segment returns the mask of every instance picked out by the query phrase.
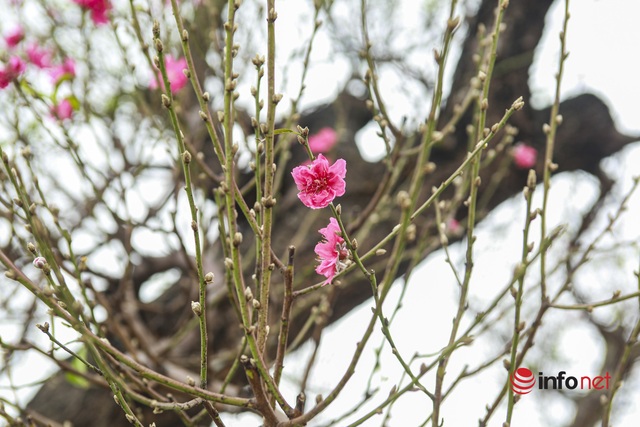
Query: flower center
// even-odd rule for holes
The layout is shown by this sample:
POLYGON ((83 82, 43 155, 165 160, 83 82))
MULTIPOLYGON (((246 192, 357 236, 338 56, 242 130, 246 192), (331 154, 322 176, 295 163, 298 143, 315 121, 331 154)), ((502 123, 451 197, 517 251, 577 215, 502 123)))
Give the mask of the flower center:
POLYGON ((316 193, 323 189, 327 187, 327 178, 325 177, 316 177, 313 181, 309 186, 307 190, 307 191, 311 192, 316 193))
POLYGON ((344 241, 336 244, 336 251, 338 255, 338 259, 336 263, 336 273, 339 273, 349 266, 349 262, 350 264, 349 257, 349 253, 346 247, 346 243, 344 241))

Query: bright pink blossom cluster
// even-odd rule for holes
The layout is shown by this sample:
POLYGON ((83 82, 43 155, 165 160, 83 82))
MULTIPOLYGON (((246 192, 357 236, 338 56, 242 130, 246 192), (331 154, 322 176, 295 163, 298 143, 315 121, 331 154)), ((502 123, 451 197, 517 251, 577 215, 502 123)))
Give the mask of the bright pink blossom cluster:
MULTIPOLYGON (((165 65, 168 78, 170 82, 170 89, 172 93, 176 93, 187 84, 188 80, 183 70, 187 68, 186 58, 175 59, 170 55, 165 55, 165 65)), ((157 81, 163 82, 160 70, 157 70, 157 80, 153 77, 149 84, 149 89, 156 89, 158 85, 157 81)))
POLYGON ((324 285, 331 283, 336 274, 344 269, 345 265, 345 261, 348 257, 348 252, 344 240, 341 236, 341 231, 338 223, 336 219, 332 217, 327 227, 320 229, 319 232, 323 237, 323 241, 319 242, 315 247, 315 252, 318 256, 320 263, 315 269, 316 273, 325 276, 327 280, 325 281, 324 285))
POLYGON ((84 9, 90 11, 92 20, 96 25, 100 25, 104 24, 108 22, 108 13, 111 8, 111 4, 109 0, 72 0, 84 9))
MULTIPOLYGON (((22 55, 26 58, 26 62, 19 56, 18 47, 25 38, 25 31, 21 26, 17 26, 3 36, 6 44, 12 52, 12 55, 5 66, 0 68, 0 89, 6 88, 11 82, 21 76, 26 69, 27 64, 30 64, 36 68, 42 70, 46 70, 54 85, 58 85, 65 79, 73 79, 76 75, 75 61, 71 58, 67 58, 61 63, 54 63, 53 58, 54 54, 52 50, 41 46, 35 43, 29 43, 23 51, 22 55)), ((52 117, 62 120, 70 118, 73 114, 74 108, 70 98, 66 98, 60 101, 54 99, 54 103, 50 108, 50 112, 52 117)))
POLYGON ((50 49, 44 48, 32 42, 26 49, 27 58, 31 64, 40 69, 46 69, 54 84, 59 83, 65 76, 71 79, 76 76, 75 61, 70 58, 66 58, 61 64, 54 64, 52 59, 53 53, 50 49))
MULTIPOLYGON (((345 178, 346 174, 346 160, 338 159, 331 166, 323 154, 318 154, 317 158, 308 164, 301 165, 293 169, 292 174, 299 193, 298 197, 306 207, 317 209, 327 207, 337 197, 344 195, 346 188, 345 178)), ((349 255, 344 239, 341 235, 340 226, 335 218, 330 218, 330 222, 326 227, 319 230, 324 239, 316 245, 315 250, 320 264, 315 268, 317 273, 326 277, 325 285, 331 283, 336 274, 346 267, 346 261, 349 255)), ((331 149, 337 141, 337 133, 332 129, 324 127, 321 131, 309 138, 309 145, 312 152, 326 151, 331 149)))

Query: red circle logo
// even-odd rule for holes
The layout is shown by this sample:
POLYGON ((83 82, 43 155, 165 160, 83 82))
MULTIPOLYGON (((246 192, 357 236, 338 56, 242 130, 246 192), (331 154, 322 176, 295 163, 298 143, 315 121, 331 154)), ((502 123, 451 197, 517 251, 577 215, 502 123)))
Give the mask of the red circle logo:
POLYGON ((519 367, 510 378, 511 384, 511 388, 514 393, 521 395, 528 394, 533 388, 535 384, 535 377, 530 369, 523 367, 519 367))

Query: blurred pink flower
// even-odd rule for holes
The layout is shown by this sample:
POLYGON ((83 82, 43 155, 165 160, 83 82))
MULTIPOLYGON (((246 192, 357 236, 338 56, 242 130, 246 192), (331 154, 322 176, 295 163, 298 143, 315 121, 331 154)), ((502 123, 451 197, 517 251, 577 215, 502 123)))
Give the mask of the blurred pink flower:
POLYGON ((327 227, 320 229, 319 232, 323 236, 323 240, 316 245, 314 250, 318 257, 320 264, 315 268, 316 273, 325 276, 327 279, 323 286, 330 283, 333 279, 335 275, 344 269, 345 265, 344 261, 348 258, 348 251, 346 247, 344 239, 340 236, 341 232, 338 222, 332 217, 327 227))
POLYGON ((293 169, 292 174, 297 187, 299 191, 298 197, 304 205, 313 209, 323 208, 329 205, 336 197, 341 196, 345 193, 346 184, 344 179, 346 175, 346 161, 343 159, 338 159, 334 164, 330 166, 326 158, 320 153, 317 158, 309 165, 305 165, 299 166, 293 169))
POLYGON ((30 62, 34 65, 39 68, 47 68, 51 66, 51 58, 52 54, 48 49, 42 48, 33 43, 28 46, 26 50, 27 56, 30 62))
POLYGON ((523 143, 518 143, 520 144, 515 145, 512 152, 514 162, 518 168, 525 169, 529 169, 535 166, 537 158, 537 150, 534 148, 523 143))
POLYGON ((21 26, 17 26, 9 31, 4 37, 5 41, 9 48, 14 48, 24 39, 25 35, 23 28, 21 26))
POLYGON ((55 118, 62 120, 68 119, 72 116, 74 109, 72 104, 69 99, 65 98, 57 104, 51 107, 51 115, 55 118))
MULTIPOLYGON (((170 82, 170 88, 172 93, 175 93, 181 89, 187 84, 188 80, 183 71, 183 70, 187 68, 186 58, 175 59, 170 55, 165 55, 165 64, 168 78, 170 82)), ((156 79, 152 79, 149 85, 149 89, 156 89, 158 86, 156 79)), ((157 69, 157 75, 160 82, 162 82, 162 77, 160 71, 157 69)))
POLYGON ((309 146, 311 150, 314 154, 321 153, 325 153, 330 150, 337 142, 337 132, 333 129, 329 127, 325 127, 315 134, 310 136, 308 140, 309 146))
POLYGON ((56 83, 65 76, 70 76, 68 77, 74 78, 76 74, 75 67, 75 62, 72 58, 67 58, 63 64, 58 65, 54 66, 50 71, 49 69, 49 74, 53 81, 56 83))
POLYGON ((459 222, 455 218, 451 218, 447 223, 446 226, 449 231, 453 234, 457 234, 462 231, 462 228, 459 222))
POLYGON ((11 81, 15 79, 24 72, 25 68, 25 64, 20 58, 16 56, 12 56, 9 60, 7 64, 0 70, 0 89, 3 89, 7 87, 11 81))
POLYGON ((108 22, 108 13, 111 8, 110 0, 72 0, 83 8, 91 12, 91 18, 96 25, 104 24, 108 22))

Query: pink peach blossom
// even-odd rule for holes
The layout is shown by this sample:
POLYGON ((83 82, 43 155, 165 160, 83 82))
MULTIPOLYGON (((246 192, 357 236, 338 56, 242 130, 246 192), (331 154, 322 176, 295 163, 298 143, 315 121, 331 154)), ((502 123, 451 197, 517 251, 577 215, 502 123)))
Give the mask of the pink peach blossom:
POLYGON ((348 258, 348 251, 346 247, 344 239, 340 236, 341 232, 338 222, 332 217, 327 227, 320 229, 319 233, 323 236, 323 240, 316 245, 314 250, 318 257, 320 263, 315 270, 318 274, 325 276, 327 279, 323 285, 330 284, 335 275, 344 269, 345 265, 344 261, 348 258))
POLYGON ((308 140, 309 147, 314 154, 321 153, 325 153, 330 150, 337 142, 337 132, 333 129, 329 127, 323 127, 319 132, 315 134, 310 136, 308 140))
POLYGON ((520 144, 515 145, 512 152, 514 162, 518 168, 523 169, 529 169, 535 166, 537 158, 537 150, 534 148, 523 143, 518 143, 520 144))
POLYGON ((57 104, 51 107, 51 115, 55 118, 62 120, 68 119, 72 116, 74 109, 72 104, 69 99, 64 99, 57 104))
MULTIPOLYGON (((170 88, 172 93, 175 93, 181 89, 187 84, 188 80, 183 71, 183 70, 187 68, 186 58, 175 59, 170 55, 166 55, 165 60, 165 64, 168 78, 170 82, 170 88)), ((158 87, 156 79, 152 79, 149 85, 149 89, 155 89, 158 87)), ((162 82, 162 77, 160 71, 157 69, 157 75, 160 82, 162 82)))
POLYGON ((89 10, 91 13, 91 18, 96 25, 104 24, 108 22, 108 13, 112 6, 109 0, 72 0, 86 10, 89 10))
POLYGON ((11 81, 15 79, 23 73, 25 69, 25 65, 21 58, 16 56, 12 56, 9 60, 7 64, 0 70, 0 89, 3 89, 7 87, 11 81))
POLYGON ((9 48, 14 48, 24 39, 25 35, 23 28, 21 26, 17 26, 9 31, 4 37, 6 43, 9 48))
POLYGON ((41 69, 51 67, 51 58, 52 54, 48 49, 42 48, 34 43, 28 46, 26 50, 27 56, 29 60, 32 64, 41 69))
POLYGON ((75 67, 75 62, 72 58, 67 58, 63 64, 58 65, 54 66, 50 71, 49 69, 49 74, 52 79, 55 83, 59 82, 64 76, 68 76, 74 78, 76 74, 75 67))
POLYGON ((309 165, 305 165, 299 166, 293 169, 292 174, 297 187, 299 191, 298 197, 304 205, 313 209, 323 208, 327 206, 337 197, 342 196, 345 192, 346 161, 343 159, 338 159, 334 164, 330 166, 326 158, 320 153, 317 158, 309 165))

